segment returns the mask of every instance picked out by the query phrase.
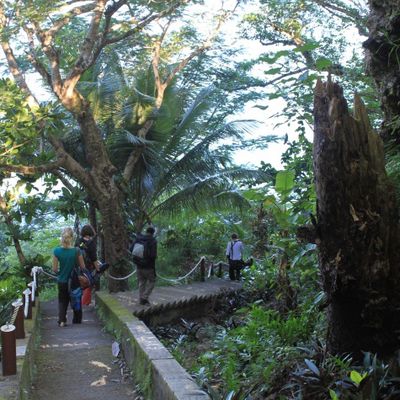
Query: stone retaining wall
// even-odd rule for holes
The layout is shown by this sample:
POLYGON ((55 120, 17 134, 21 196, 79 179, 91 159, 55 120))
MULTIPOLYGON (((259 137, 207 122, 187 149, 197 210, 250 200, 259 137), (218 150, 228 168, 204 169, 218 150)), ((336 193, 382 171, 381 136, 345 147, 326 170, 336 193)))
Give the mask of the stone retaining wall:
POLYGON ((96 292, 96 309, 106 328, 118 338, 126 360, 134 376, 135 380, 141 387, 143 393, 148 400, 210 400, 209 396, 201 390, 191 377, 173 357, 170 353, 147 327, 142 321, 132 315, 132 313, 110 294, 103 292, 96 292))

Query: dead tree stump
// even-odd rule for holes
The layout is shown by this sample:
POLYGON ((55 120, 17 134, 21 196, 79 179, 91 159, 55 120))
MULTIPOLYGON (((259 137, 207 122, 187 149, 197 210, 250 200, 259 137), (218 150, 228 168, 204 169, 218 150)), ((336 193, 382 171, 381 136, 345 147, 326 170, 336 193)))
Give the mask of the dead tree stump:
POLYGON ((317 229, 319 253, 319 263, 324 289, 328 298, 328 321, 329 325, 328 348, 335 353, 352 353, 359 356, 363 350, 388 354, 399 347, 400 310, 400 297, 399 272, 400 262, 399 239, 399 217, 394 190, 386 174, 383 147, 380 137, 372 130, 366 110, 360 98, 356 94, 354 102, 354 116, 350 115, 342 90, 338 84, 318 82, 315 90, 314 111, 314 152, 313 156, 317 202, 317 229))

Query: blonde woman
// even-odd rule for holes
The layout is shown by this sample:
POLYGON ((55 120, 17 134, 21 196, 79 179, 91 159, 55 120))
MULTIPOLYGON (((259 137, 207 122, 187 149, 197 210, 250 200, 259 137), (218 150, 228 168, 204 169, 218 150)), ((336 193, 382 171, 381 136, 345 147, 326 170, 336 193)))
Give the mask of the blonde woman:
MULTIPOLYGON (((58 323, 60 327, 65 327, 67 320, 66 316, 68 305, 70 301, 70 289, 74 289, 74 286, 70 287, 69 282, 72 272, 77 265, 77 263, 82 270, 85 267, 83 258, 79 249, 73 247, 74 240, 74 236, 72 228, 68 227, 63 229, 61 237, 61 246, 54 249, 53 254, 53 269, 54 273, 58 274, 57 280, 58 286, 58 301, 59 305, 58 310, 58 323)), ((82 319, 82 310, 79 306, 80 309, 73 308, 74 314, 73 323, 80 323, 82 319)))

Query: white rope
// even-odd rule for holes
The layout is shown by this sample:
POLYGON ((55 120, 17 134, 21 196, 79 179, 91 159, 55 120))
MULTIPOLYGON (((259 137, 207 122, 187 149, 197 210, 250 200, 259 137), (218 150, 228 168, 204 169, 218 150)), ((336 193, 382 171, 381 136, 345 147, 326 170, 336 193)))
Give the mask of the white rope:
POLYGON ((28 288, 24 290, 23 293, 25 296, 25 302, 24 313, 26 319, 28 315, 29 303, 29 296, 31 293, 30 289, 28 288))
POLYGON ((157 273, 157 277, 161 278, 163 280, 171 282, 178 282, 186 278, 193 273, 205 258, 206 257, 202 256, 197 264, 185 275, 184 276, 173 279, 169 279, 161 276, 157 273))
POLYGON ((127 279, 136 273, 137 270, 135 268, 135 270, 131 272, 131 273, 124 277, 116 277, 112 276, 109 272, 106 272, 107 276, 112 279, 115 280, 119 281, 127 279))
POLYGON ((32 268, 32 271, 34 274, 39 273, 37 274, 43 273, 48 276, 54 279, 57 279, 57 276, 53 274, 51 274, 47 272, 41 267, 36 266, 32 268))
MULTIPOLYGON (((178 282, 185 279, 193 273, 205 258, 205 256, 201 257, 198 263, 185 275, 184 276, 172 279, 166 278, 162 276, 157 273, 157 277, 165 281, 172 282, 178 282)), ((35 266, 34 268, 33 266, 31 273, 34 277, 35 280, 36 274, 38 274, 43 273, 48 276, 54 279, 58 278, 54 275, 48 273, 41 267, 35 266)), ((136 269, 126 276, 122 277, 116 277, 112 275, 107 271, 105 275, 110 278, 118 281, 125 280, 129 278, 134 275, 137 271, 137 269, 136 269)))
POLYGON ((13 308, 14 306, 14 311, 11 317, 11 318, 10 322, 6 325, 14 325, 19 309, 23 304, 22 305, 22 300, 18 299, 12 303, 13 308))

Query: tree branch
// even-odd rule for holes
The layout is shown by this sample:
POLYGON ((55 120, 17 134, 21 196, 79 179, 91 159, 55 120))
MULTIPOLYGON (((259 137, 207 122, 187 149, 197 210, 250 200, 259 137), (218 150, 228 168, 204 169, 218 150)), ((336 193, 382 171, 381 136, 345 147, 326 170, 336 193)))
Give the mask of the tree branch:
POLYGON ((74 188, 74 187, 61 172, 59 169, 55 170, 50 172, 59 179, 65 187, 69 189, 72 193, 72 191, 74 188))
POLYGON ((170 14, 181 5, 187 3, 189 0, 179 0, 168 8, 156 14, 151 14, 142 19, 142 21, 138 23, 135 27, 122 34, 121 35, 106 39, 102 45, 103 48, 106 45, 113 44, 132 36, 143 29, 147 25, 151 22, 158 19, 170 14))
POLYGON ((4 164, 0 164, 0 167, 3 171, 19 173, 25 175, 35 175, 53 171, 59 168, 62 164, 62 160, 58 160, 50 163, 37 166, 16 165, 4 164))
POLYGON ((99 31, 99 28, 107 0, 98 0, 91 20, 89 29, 80 51, 78 58, 72 70, 65 80, 63 90, 63 96, 71 97, 74 89, 82 74, 93 62, 93 51, 99 31))
POLYGON ((33 27, 32 29, 41 44, 41 46, 49 61, 50 73, 47 77, 45 76, 43 77, 47 80, 51 76, 51 87, 55 94, 59 97, 61 96, 61 91, 63 83, 60 72, 59 65, 59 57, 57 51, 53 45, 53 36, 47 31, 43 31, 40 26, 37 22, 33 22, 34 29, 33 27))
MULTIPOLYGON (((27 95, 28 104, 31 108, 38 105, 38 101, 36 100, 27 84, 22 72, 19 67, 13 51, 7 39, 6 41, 4 34, 2 35, 1 46, 5 55, 8 64, 8 68, 14 79, 19 88, 27 95)), ((5 30, 7 23, 7 19, 5 15, 3 6, 1 1, 0 4, 0 26, 1 30, 5 30)))
POLYGON ((60 139, 52 135, 47 138, 55 150, 58 160, 59 166, 61 166, 68 170, 69 173, 73 176, 84 186, 92 188, 93 184, 90 176, 86 170, 71 156, 66 152, 62 143, 60 139))
POLYGON ((92 11, 96 6, 95 2, 90 4, 88 4, 76 7, 71 10, 65 15, 63 17, 56 20, 51 28, 47 30, 47 33, 51 35, 54 38, 58 31, 64 27, 64 26, 70 22, 70 20, 76 16, 81 15, 92 11))
POLYGON ((368 31, 366 21, 367 16, 363 16, 356 8, 346 8, 345 6, 341 6, 325 0, 315 0, 315 3, 319 5, 327 11, 332 14, 340 18, 342 16, 335 13, 336 12, 345 16, 349 18, 356 26, 361 36, 368 36, 368 31))

